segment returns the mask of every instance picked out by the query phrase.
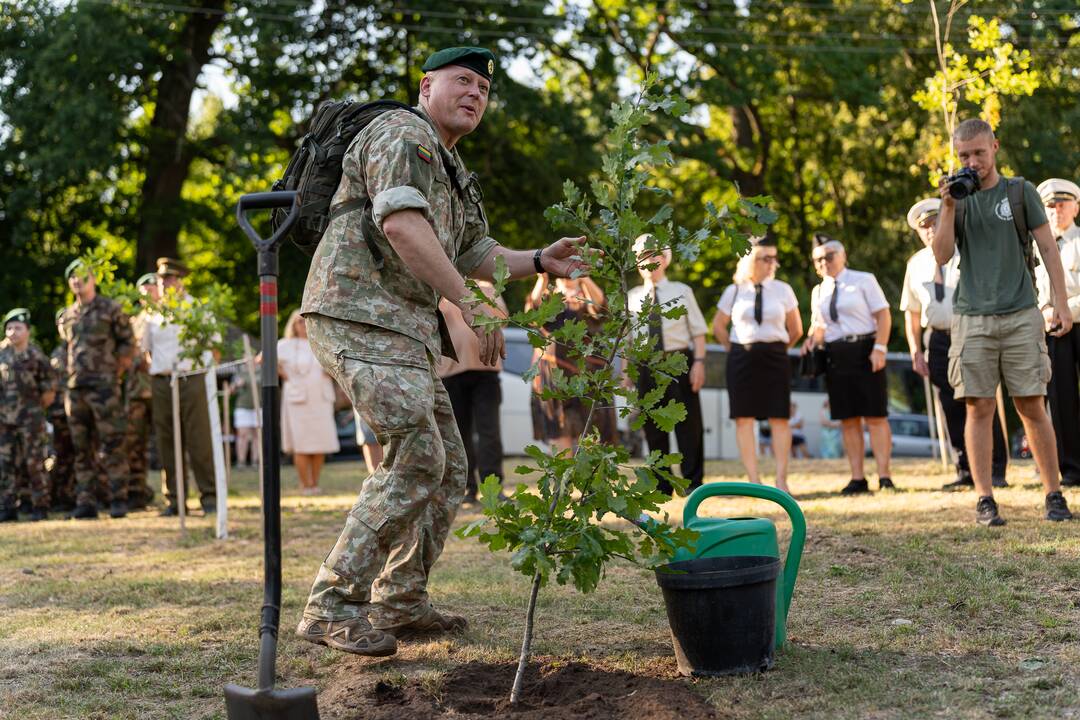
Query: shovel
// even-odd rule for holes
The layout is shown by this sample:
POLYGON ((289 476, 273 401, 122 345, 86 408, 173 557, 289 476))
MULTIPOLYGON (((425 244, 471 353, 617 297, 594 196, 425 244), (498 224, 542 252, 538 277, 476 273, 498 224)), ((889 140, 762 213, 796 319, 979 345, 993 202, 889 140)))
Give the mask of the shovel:
POLYGON ((276 651, 282 589, 281 568, 279 389, 277 370, 277 279, 279 271, 278 250, 289 230, 299 216, 300 206, 299 194, 293 190, 242 195, 237 206, 237 219, 243 231, 252 241, 257 252, 259 274, 262 368, 261 374, 263 474, 262 481, 264 542, 264 602, 261 611, 258 690, 227 684, 224 689, 228 720, 319 720, 315 688, 274 689, 276 651), (289 213, 269 239, 261 238, 244 213, 253 210, 270 210, 290 207, 289 213))

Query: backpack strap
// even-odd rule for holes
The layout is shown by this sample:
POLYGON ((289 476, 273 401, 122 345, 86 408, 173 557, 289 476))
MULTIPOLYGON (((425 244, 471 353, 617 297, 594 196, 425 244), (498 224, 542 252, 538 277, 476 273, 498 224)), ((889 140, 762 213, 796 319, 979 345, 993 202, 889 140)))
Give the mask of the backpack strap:
POLYGON ((1018 238, 1025 261, 1032 278, 1033 288, 1037 284, 1035 272, 1036 262, 1033 250, 1033 241, 1031 237, 1026 215, 1026 207, 1024 201, 1024 189, 1025 181, 1023 177, 1011 177, 1006 179, 1006 192, 1018 238))
POLYGON ((961 247, 964 239, 964 220, 966 212, 966 199, 956 199, 954 215, 954 243, 958 251, 961 247))

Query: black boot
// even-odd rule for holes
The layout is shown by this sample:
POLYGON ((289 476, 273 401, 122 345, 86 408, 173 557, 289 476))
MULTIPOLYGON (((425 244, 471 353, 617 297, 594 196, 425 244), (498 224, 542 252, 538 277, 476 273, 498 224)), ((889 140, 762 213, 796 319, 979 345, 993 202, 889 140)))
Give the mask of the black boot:
POLYGON ((128 512, 128 506, 126 501, 121 500, 119 501, 111 501, 109 514, 111 518, 117 519, 125 517, 128 512))
POLYGON ((13 507, 7 508, 0 508, 0 523, 7 522, 13 522, 17 521, 18 517, 17 509, 13 507))
POLYGON ((844 495, 869 494, 871 492, 865 478, 863 479, 851 479, 847 485, 841 490, 841 494, 844 495))
POLYGON ((30 521, 35 522, 45 520, 48 518, 48 512, 46 508, 34 508, 29 517, 30 521))
POLYGON ((76 507, 69 516, 72 519, 98 519, 98 511, 96 505, 83 504, 85 505, 77 505, 76 507))

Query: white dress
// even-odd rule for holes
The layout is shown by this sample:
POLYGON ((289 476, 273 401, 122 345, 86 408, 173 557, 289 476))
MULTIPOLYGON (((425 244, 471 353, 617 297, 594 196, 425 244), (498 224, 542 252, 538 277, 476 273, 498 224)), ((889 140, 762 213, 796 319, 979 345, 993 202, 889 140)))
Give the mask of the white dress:
POLYGON ((281 427, 282 448, 285 453, 318 454, 334 454, 340 449, 334 417, 334 403, 335 395, 333 381, 325 373, 314 355, 306 338, 283 338, 278 341, 278 358, 279 364, 287 378, 283 383, 281 409, 281 427))

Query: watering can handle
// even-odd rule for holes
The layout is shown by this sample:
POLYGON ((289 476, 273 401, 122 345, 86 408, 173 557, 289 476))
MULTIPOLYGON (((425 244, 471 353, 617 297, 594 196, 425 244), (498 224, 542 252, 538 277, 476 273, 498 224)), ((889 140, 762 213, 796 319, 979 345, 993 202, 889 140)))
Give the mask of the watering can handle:
POLYGON ((727 496, 751 497, 772 501, 779 505, 788 513, 792 527, 792 534, 784 564, 784 611, 786 616, 792 597, 804 546, 806 525, 804 515, 796 500, 786 492, 768 486, 752 483, 730 482, 715 482, 700 486, 690 495, 684 508, 683 524, 686 528, 697 516, 697 511, 702 502, 711 497, 727 496))

